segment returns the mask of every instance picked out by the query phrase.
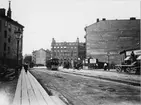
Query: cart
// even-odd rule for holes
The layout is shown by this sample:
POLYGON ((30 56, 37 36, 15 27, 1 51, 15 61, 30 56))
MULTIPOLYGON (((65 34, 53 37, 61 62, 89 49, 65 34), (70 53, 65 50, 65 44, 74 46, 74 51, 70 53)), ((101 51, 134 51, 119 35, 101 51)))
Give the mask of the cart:
POLYGON ((140 62, 134 62, 132 63, 130 64, 132 65, 115 65, 116 71, 119 72, 133 73, 139 72, 137 71, 140 70, 140 62))

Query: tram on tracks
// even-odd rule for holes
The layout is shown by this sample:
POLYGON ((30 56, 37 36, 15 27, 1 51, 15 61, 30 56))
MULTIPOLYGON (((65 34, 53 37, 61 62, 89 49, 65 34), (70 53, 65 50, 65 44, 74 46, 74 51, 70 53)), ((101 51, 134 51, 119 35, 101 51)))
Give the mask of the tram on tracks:
POLYGON ((59 59, 57 58, 54 58, 50 59, 46 61, 46 65, 47 69, 52 70, 58 70, 59 66, 59 59))

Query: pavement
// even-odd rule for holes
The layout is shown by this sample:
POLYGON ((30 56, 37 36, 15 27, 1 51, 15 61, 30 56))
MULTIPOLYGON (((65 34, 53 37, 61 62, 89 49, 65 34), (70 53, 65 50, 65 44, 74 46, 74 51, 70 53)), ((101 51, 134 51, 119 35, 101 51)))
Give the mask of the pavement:
POLYGON ((131 74, 123 73, 119 73, 115 71, 117 70, 113 69, 109 70, 111 71, 105 71, 102 69, 89 70, 85 70, 81 69, 82 70, 70 69, 65 69, 59 68, 60 71, 67 72, 75 74, 87 76, 96 78, 100 79, 109 80, 111 81, 123 83, 136 86, 140 86, 141 82, 140 79, 141 81, 141 76, 139 75, 131 74))

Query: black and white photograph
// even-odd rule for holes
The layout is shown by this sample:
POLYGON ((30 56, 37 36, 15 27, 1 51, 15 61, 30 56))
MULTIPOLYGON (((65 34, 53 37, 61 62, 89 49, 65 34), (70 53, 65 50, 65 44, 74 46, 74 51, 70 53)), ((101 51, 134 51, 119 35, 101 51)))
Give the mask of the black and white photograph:
POLYGON ((141 59, 140 36, 140 20, 141 0, 0 0, 0 105, 141 105, 141 72, 140 68, 141 59))

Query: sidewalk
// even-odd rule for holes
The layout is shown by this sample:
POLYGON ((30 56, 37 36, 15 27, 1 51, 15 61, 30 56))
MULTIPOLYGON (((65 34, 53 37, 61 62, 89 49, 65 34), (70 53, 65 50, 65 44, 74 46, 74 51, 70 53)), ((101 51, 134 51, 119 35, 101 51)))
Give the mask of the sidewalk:
POLYGON ((62 100, 58 99, 60 98, 56 96, 49 96, 48 94, 36 79, 29 71, 25 72, 22 68, 21 73, 19 77, 16 90, 12 105, 65 105, 62 100))
POLYGON ((141 76, 139 75, 134 75, 123 73, 119 73, 114 70, 114 69, 110 71, 105 71, 100 69, 99 71, 99 69, 93 70, 86 70, 80 69, 82 70, 78 70, 74 69, 76 70, 70 69, 60 69, 61 71, 66 72, 70 72, 72 73, 86 76, 93 77, 101 79, 109 80, 112 81, 124 83, 136 86, 140 86, 140 84, 141 76))

